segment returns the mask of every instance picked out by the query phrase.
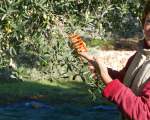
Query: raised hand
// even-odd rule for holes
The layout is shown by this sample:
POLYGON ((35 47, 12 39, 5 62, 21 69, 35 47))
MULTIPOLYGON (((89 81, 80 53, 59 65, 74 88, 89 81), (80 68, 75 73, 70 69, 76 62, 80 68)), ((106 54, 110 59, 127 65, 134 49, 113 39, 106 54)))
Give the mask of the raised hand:
POLYGON ((87 60, 88 60, 89 64, 89 66, 88 66, 94 77, 95 78, 101 79, 104 83, 105 84, 107 84, 111 82, 112 80, 112 79, 108 73, 108 69, 107 68, 103 63, 101 58, 94 56, 88 54, 88 52, 80 52, 79 55, 80 55, 87 60))

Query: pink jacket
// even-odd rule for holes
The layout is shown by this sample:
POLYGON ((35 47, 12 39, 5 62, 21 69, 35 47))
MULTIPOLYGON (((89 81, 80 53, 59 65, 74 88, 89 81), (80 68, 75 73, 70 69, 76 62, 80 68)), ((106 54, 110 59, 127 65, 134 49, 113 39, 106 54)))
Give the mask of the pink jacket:
POLYGON ((128 61, 126 67, 124 68, 120 71, 119 72, 109 69, 109 73, 110 75, 114 80, 111 82, 104 88, 102 93, 104 97, 105 97, 111 101, 117 104, 118 106, 121 110, 125 116, 129 117, 129 119, 134 120, 150 120, 150 81, 147 82, 144 87, 142 91, 140 96, 136 96, 131 90, 131 89, 126 86, 122 83, 123 79, 124 76, 129 66, 135 55, 133 55, 128 61))

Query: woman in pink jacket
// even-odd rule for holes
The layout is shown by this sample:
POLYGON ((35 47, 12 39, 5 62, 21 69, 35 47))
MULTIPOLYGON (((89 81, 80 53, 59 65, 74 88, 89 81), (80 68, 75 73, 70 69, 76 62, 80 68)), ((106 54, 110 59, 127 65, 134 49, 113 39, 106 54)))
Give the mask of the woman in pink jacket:
POLYGON ((103 90, 103 96, 107 98, 109 100, 117 104, 123 114, 123 119, 126 120, 150 120, 150 2, 148 2, 145 6, 143 18, 142 22, 143 24, 143 29, 145 37, 143 41, 140 42, 140 47, 138 51, 130 58, 129 59, 126 66, 120 71, 115 71, 104 66, 101 59, 97 57, 90 56, 87 52, 83 52, 79 54, 87 59, 91 65, 89 65, 90 69, 94 72, 91 72, 96 75, 98 74, 101 78, 100 78, 104 83, 106 85, 104 89, 103 90), (92 62, 96 63, 97 68, 92 62))

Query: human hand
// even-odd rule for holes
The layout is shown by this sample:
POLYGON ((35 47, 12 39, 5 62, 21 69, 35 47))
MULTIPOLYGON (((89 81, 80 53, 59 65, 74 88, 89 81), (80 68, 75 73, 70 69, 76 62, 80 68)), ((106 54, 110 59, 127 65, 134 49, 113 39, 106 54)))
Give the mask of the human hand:
POLYGON ((88 67, 90 71, 91 72, 93 77, 95 80, 100 79, 98 73, 96 72, 97 70, 95 69, 97 69, 95 65, 94 56, 89 54, 88 52, 80 52, 79 55, 87 60, 88 60, 88 67))
POLYGON ((87 60, 88 60, 88 66, 90 70, 93 75, 94 79, 100 79, 100 77, 102 81, 106 84, 107 84, 112 81, 112 79, 108 73, 108 70, 106 66, 102 63, 102 59, 100 57, 92 56, 94 55, 89 55, 88 52, 80 52, 79 55, 80 55, 87 60))
POLYGON ((94 59, 96 68, 97 68, 97 71, 101 78, 101 80, 105 83, 103 84, 107 84, 106 85, 112 81, 112 79, 109 74, 108 71, 107 67, 103 64, 101 58, 97 57, 92 58, 94 59))

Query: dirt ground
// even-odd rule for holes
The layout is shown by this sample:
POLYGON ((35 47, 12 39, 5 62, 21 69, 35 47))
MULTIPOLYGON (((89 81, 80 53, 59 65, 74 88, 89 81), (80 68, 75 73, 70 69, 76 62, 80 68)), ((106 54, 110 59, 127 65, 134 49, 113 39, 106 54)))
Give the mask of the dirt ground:
POLYGON ((126 51, 131 50, 137 50, 138 46, 139 39, 137 38, 131 38, 125 39, 127 38, 122 38, 118 40, 117 39, 114 45, 114 49, 117 50, 128 50, 126 51))
POLYGON ((98 50, 93 48, 91 49, 90 50, 92 54, 96 54, 97 55, 103 59, 103 63, 108 67, 112 68, 116 70, 121 70, 126 64, 126 63, 130 56, 132 56, 136 51, 138 47, 138 45, 139 39, 137 38, 133 38, 125 39, 127 38, 122 38, 120 39, 115 41, 114 46, 112 48, 108 48, 104 46, 103 48, 99 49, 98 50))

